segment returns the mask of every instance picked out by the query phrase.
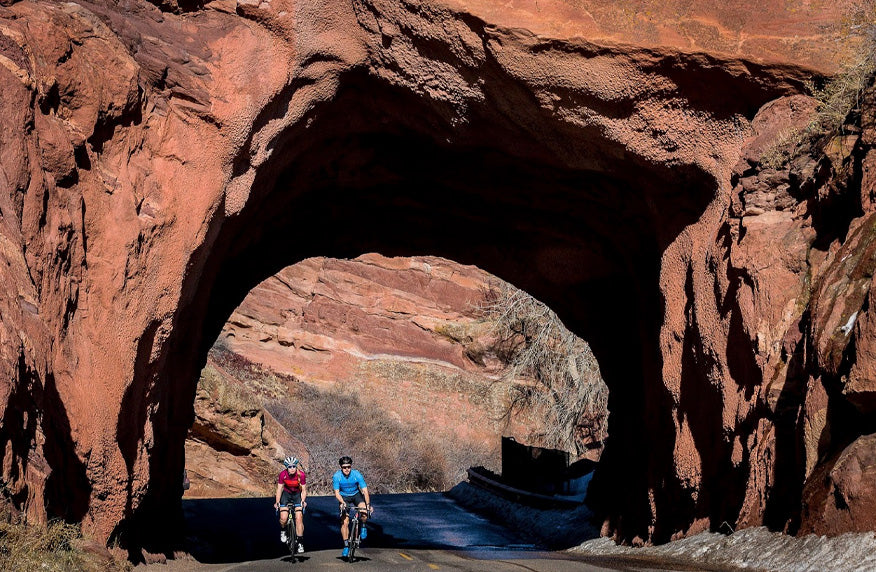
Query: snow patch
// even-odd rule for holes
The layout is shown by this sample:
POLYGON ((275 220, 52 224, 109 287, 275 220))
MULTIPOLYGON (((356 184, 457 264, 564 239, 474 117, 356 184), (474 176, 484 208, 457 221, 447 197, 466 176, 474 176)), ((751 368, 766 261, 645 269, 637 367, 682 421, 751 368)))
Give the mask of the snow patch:
POLYGON ((858 313, 856 310, 849 318, 846 324, 841 327, 840 330, 844 335, 848 335, 856 320, 858 313))

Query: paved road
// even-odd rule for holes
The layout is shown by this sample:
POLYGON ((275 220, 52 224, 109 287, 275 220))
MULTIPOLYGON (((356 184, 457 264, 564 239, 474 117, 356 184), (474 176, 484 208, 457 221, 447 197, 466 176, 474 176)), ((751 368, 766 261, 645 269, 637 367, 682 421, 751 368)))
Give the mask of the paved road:
POLYGON ((188 550, 203 567, 191 563, 191 568, 213 571, 242 571, 267 572, 330 568, 365 571, 384 570, 461 570, 479 572, 530 570, 540 572, 619 570, 658 570, 662 568, 634 562, 605 559, 582 560, 562 552, 548 552, 512 531, 467 511, 443 494, 379 495, 373 496, 374 514, 369 524, 369 535, 357 553, 357 561, 352 564, 340 558, 341 544, 336 502, 333 497, 309 497, 305 522, 306 553, 292 557, 279 542, 279 533, 271 498, 185 500, 183 504, 186 517, 188 550))

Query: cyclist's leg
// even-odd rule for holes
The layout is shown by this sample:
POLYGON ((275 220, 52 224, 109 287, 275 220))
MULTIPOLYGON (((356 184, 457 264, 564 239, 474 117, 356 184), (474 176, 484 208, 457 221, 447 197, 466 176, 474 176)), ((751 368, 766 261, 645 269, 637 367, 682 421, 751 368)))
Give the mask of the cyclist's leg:
POLYGON ((304 533, 303 508, 299 506, 295 506, 295 519, 297 535, 298 537, 302 537, 304 533))
POLYGON ((279 509, 279 524, 281 528, 285 528, 286 524, 289 514, 289 509, 286 505, 281 505, 279 509))
POLYGON ((341 517, 340 531, 344 544, 348 539, 348 531, 349 519, 347 513, 344 509, 342 504, 339 504, 339 509, 341 517))
POLYGON ((361 497, 361 493, 357 493, 356 495, 350 496, 342 496, 348 508, 348 511, 345 511, 345 522, 347 525, 345 529, 344 538, 346 541, 349 537, 349 533, 351 526, 349 515, 349 507, 358 506, 361 497))
POLYGON ((355 497, 355 501, 357 506, 361 509, 364 509, 360 513, 360 521, 364 524, 365 521, 367 521, 368 515, 367 511, 365 510, 367 506, 365 500, 364 495, 360 492, 358 492, 355 497))
POLYGON ((287 525, 290 521, 288 516, 289 514, 289 510, 287 506, 281 505, 279 508, 279 522, 281 534, 280 535, 280 542, 288 542, 288 530, 287 525))
POLYGON ((367 519, 367 514, 366 505, 363 500, 363 502, 356 505, 361 509, 358 513, 357 538, 363 538, 363 533, 367 519))

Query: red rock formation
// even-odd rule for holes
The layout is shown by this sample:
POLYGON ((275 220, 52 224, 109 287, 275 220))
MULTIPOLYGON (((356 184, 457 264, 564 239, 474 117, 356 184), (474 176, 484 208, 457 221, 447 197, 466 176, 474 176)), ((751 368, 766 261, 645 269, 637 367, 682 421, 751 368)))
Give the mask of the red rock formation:
POLYGON ((316 258, 289 267, 255 287, 225 325, 219 340, 233 352, 277 372, 324 387, 339 384, 362 395, 370 403, 378 403, 390 417, 448 435, 488 450, 497 448, 504 429, 524 441, 529 433, 520 421, 510 426, 503 417, 510 405, 511 383, 501 381, 504 365, 488 351, 486 331, 478 337, 474 304, 480 303, 491 276, 481 270, 436 258, 392 259, 370 254, 351 261, 316 258), (454 332, 471 339, 454 339, 454 332))
POLYGON ((309 466, 309 457, 305 446, 281 426, 235 378, 212 360, 208 360, 208 365, 202 373, 195 399, 195 420, 185 446, 186 469, 190 484, 185 497, 224 497, 245 495, 272 496, 277 473, 281 470, 280 461, 290 455, 296 456, 309 466))
MULTIPOLYGON (((514 436, 518 441, 541 446, 554 445, 538 440, 546 420, 536 418, 524 406, 511 407, 518 386, 531 381, 508 379, 508 366, 499 356, 494 333, 479 306, 484 304, 486 290, 497 287, 498 281, 484 271, 435 257, 387 258, 373 253, 350 260, 312 258, 285 269, 256 286, 230 317, 217 343, 248 361, 301 382, 327 387, 340 386, 361 396, 362 401, 377 405, 391 418, 435 436, 435 447, 443 447, 441 435, 454 437, 445 444, 498 452, 501 435, 514 436)), ((570 452, 584 451, 591 460, 598 460, 605 437, 603 425, 581 428, 586 437, 570 452)))
POLYGON ((663 328, 664 358, 663 379, 671 393, 675 442, 672 469, 679 478, 677 489, 654 490, 655 510, 690 494, 692 513, 681 516, 665 531, 655 526, 654 536, 712 528, 721 520, 741 526, 765 523, 779 530, 828 533, 876 529, 868 487, 858 480, 869 471, 866 434, 873 432, 867 377, 870 320, 868 299, 874 270, 873 217, 855 174, 872 149, 872 108, 864 106, 862 131, 851 125, 845 135, 821 142, 824 154, 802 155, 780 170, 763 165, 764 158, 791 127, 808 125, 813 106, 803 98, 783 98, 764 107, 753 122, 754 134, 743 149, 743 159, 734 171, 728 217, 716 231, 713 245, 704 244, 700 259, 693 258, 686 281, 688 312, 677 325, 682 329, 663 328), (704 402, 723 412, 721 417, 703 412, 704 402), (692 482, 694 495, 683 491, 692 482), (680 353, 670 351, 681 341, 680 353))
POLYGON ((841 452, 838 457, 823 465, 813 474, 804 492, 803 532, 819 534, 834 534, 836 530, 865 532, 873 530, 873 515, 876 510, 876 492, 874 486, 876 477, 876 435, 870 434, 859 438, 841 452))
MULTIPOLYGON (((831 151, 824 161, 781 172, 732 170, 752 134, 765 134, 754 114, 772 99, 801 92, 804 78, 836 70, 835 34, 827 28, 851 2, 696 3, 676 2, 546 2, 503 5, 475 0, 321 2, 201 0, 48 2, 0 1, 0 279, 0 407, 3 480, 14 502, 34 519, 57 516, 83 521, 91 534, 141 545, 143 523, 178 506, 183 440, 194 418, 195 379, 222 324, 251 287, 285 266, 315 255, 350 257, 366 252, 437 255, 482 267, 537 295, 592 344, 613 394, 611 436, 600 470, 608 532, 656 541, 727 522, 794 525, 808 471, 815 475, 862 429, 830 406, 840 390, 857 407, 869 407, 867 283, 869 223, 873 187, 872 119, 850 155, 831 151), (801 462, 798 423, 806 410, 810 444, 826 416, 832 439, 801 462), (863 173, 853 202, 838 173, 863 173), (827 411, 801 407, 807 394, 825 402, 819 383, 829 397, 827 411), (861 339, 860 356, 848 341, 861 339)), ((846 500, 862 489, 843 476, 845 461, 832 478, 846 500)), ((861 518, 832 520, 835 533, 861 518)), ((813 502, 810 515, 827 514, 813 502)))
POLYGON ((434 257, 400 258, 392 259, 371 253, 353 260, 310 259, 285 269, 255 287, 225 325, 220 339, 231 350, 274 371, 295 376, 310 382, 354 381, 361 363, 390 355, 432 362, 459 370, 499 374, 503 365, 493 356, 490 364, 478 364, 466 352, 466 346, 453 338, 451 329, 475 325, 477 308, 490 281, 490 275, 474 267, 461 265, 434 257))

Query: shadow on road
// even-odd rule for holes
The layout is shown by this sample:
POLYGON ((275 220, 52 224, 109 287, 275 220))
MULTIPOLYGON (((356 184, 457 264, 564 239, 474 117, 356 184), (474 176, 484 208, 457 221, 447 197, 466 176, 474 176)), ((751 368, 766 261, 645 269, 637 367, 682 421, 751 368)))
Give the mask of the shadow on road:
MULTIPOLYGON (((487 551, 497 549, 505 551, 529 551, 541 548, 526 542, 516 533, 465 510, 446 495, 439 493, 374 495, 375 512, 368 526, 368 536, 362 546, 372 548, 415 548, 449 549, 459 551, 487 551)), ((209 499, 183 499, 186 530, 186 550, 201 563, 226 563, 285 558, 291 562, 293 558, 279 540, 279 528, 271 497, 259 498, 209 499)), ((339 528, 338 507, 334 497, 309 496, 305 518, 305 553, 294 557, 298 561, 308 560, 308 552, 326 550, 341 550, 342 546, 339 528)))
MULTIPOLYGON (((197 499, 183 500, 186 532, 185 536, 186 550, 198 561, 208 563, 222 563, 286 557, 291 562, 293 558, 279 539, 280 531, 273 505, 274 498, 259 498, 197 499)), ((337 528, 336 502, 326 506, 311 497, 308 504, 305 520, 305 545, 308 550, 321 550, 341 545, 337 528)), ((306 554, 294 558, 301 561, 306 558, 306 554)))

